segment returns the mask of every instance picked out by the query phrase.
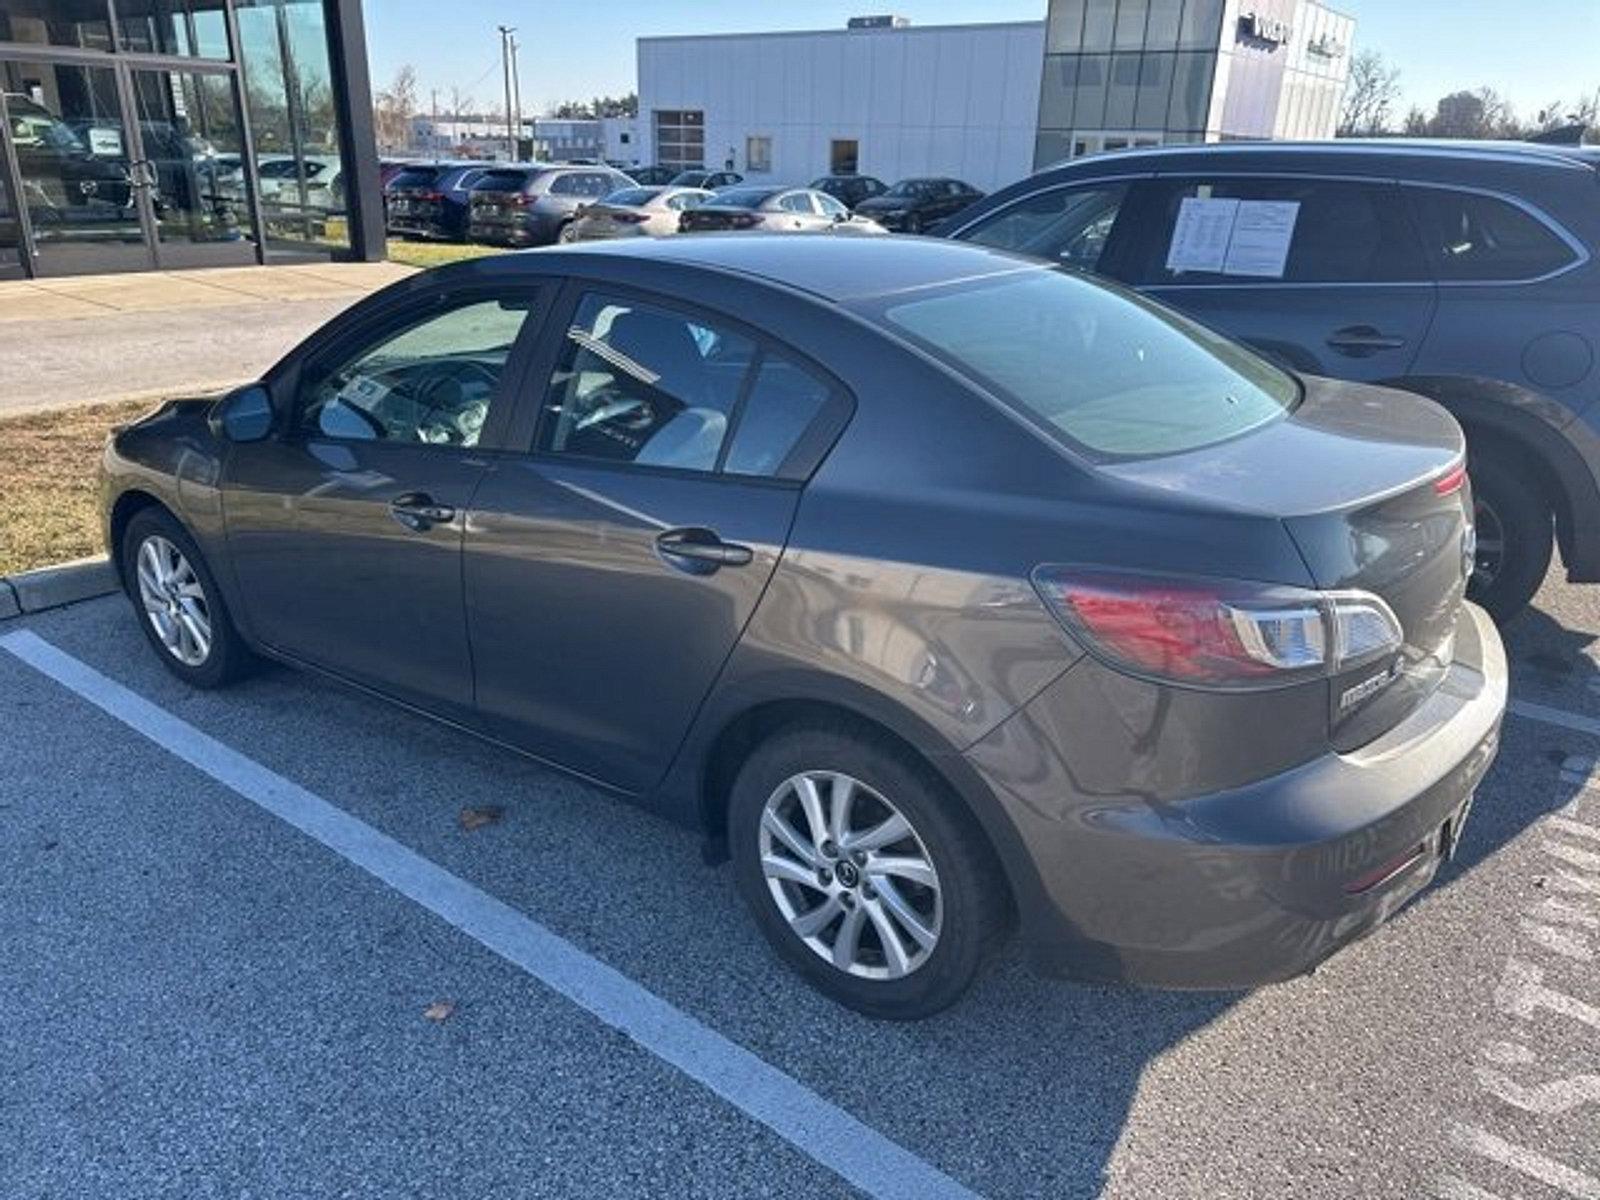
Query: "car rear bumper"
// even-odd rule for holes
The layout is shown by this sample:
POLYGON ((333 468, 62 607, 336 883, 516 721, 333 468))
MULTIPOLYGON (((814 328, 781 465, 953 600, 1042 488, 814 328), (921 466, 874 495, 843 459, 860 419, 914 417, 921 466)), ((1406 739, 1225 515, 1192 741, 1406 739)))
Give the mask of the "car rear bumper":
POLYGON ((469 234, 472 240, 506 245, 523 246, 544 245, 555 242, 563 219, 531 212, 527 212, 509 220, 491 221, 476 220, 470 223, 469 234))
POLYGON ((967 759, 987 782, 1016 828, 1033 878, 1016 888, 1031 956, 1043 970, 1102 981, 1176 988, 1232 989, 1262 985, 1306 972, 1342 946, 1374 928, 1430 882, 1459 829, 1465 808, 1496 754, 1507 689, 1506 663, 1498 635, 1485 612, 1465 604, 1457 638, 1456 660, 1438 689, 1398 726, 1354 753, 1330 753, 1248 786, 1173 802, 1153 802, 1134 793, 1086 796, 1075 785, 1067 747, 1038 743, 1048 723, 1030 717, 1035 706, 1050 703, 1051 688, 967 752, 967 759))

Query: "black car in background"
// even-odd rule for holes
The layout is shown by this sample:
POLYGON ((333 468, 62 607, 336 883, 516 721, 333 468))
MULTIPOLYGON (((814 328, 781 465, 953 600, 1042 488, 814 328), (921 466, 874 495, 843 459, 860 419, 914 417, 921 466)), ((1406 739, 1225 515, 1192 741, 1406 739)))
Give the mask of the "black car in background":
POLYGON ((625 167, 621 169, 640 186, 662 186, 670 184, 680 173, 677 168, 654 165, 637 167, 625 167))
POLYGON ((492 166, 485 163, 443 163, 406 166, 394 175, 385 189, 388 231, 393 235, 452 241, 462 241, 468 233, 470 189, 492 166))
POLYGON ((852 206, 859 214, 870 218, 891 231, 918 234, 982 199, 984 194, 969 184, 946 176, 903 179, 877 196, 852 206))
POLYGON ((619 171, 603 166, 506 165, 484 172, 473 185, 469 201, 468 234, 474 241, 513 246, 533 246, 573 240, 573 221, 581 207, 634 184, 633 180, 619 171))
POLYGON ((1600 147, 1408 141, 1213 145, 1131 150, 1070 161, 999 191, 939 232, 954 238, 1031 254, 1118 280, 1233 337, 1300 373, 1382 384, 1430 397, 1448 408, 1467 432, 1475 502, 1476 566, 1470 595, 1502 621, 1523 608, 1545 578, 1555 539, 1570 582, 1600 581, 1600 147))
POLYGON ((848 174, 823 176, 811 182, 810 188, 832 196, 853 210, 862 202, 884 193, 888 188, 886 184, 872 176, 848 174))

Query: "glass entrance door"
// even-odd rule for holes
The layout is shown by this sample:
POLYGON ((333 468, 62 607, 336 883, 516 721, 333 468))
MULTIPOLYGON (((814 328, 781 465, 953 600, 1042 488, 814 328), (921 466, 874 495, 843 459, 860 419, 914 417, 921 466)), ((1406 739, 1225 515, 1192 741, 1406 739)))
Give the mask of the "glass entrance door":
POLYGON ((26 217, 36 273, 48 275, 147 268, 154 265, 146 209, 136 185, 136 153, 116 68, 62 62, 0 60, 0 96, 21 191, 13 205, 26 217))
POLYGON ((144 183, 155 237, 157 262, 162 268, 251 263, 257 261, 245 188, 242 124, 232 73, 224 71, 134 68, 129 71, 141 161, 137 177, 144 183))

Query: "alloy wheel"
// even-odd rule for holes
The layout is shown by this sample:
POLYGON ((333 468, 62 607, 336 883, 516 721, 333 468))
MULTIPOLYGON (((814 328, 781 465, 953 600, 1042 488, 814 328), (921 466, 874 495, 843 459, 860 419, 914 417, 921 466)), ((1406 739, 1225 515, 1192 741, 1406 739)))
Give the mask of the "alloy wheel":
POLYGON ((1503 523, 1493 507, 1475 495, 1474 500, 1474 526, 1476 534, 1476 547, 1472 582, 1477 592, 1493 585, 1502 570, 1505 552, 1505 532, 1503 523))
POLYGON ((136 558, 136 572, 141 604, 152 627, 163 646, 182 664, 192 667, 202 666, 210 656, 213 636, 209 605, 201 582, 193 567, 179 548, 164 536, 152 535, 141 541, 136 558))
POLYGON ((790 777, 775 789, 763 808, 759 831, 760 862, 772 899, 792 932, 814 953, 849 975, 876 980, 899 979, 922 967, 937 946, 944 914, 939 877, 922 841, 906 816, 882 795, 855 777, 836 772, 808 771, 790 777))

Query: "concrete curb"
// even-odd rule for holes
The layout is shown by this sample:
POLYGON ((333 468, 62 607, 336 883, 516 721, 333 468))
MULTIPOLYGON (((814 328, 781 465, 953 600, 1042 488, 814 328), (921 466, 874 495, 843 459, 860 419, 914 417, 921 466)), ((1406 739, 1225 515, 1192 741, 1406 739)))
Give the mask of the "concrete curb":
POLYGON ((35 613, 117 592, 120 584, 107 557, 98 556, 81 559, 0 578, 0 619, 35 613))

